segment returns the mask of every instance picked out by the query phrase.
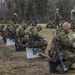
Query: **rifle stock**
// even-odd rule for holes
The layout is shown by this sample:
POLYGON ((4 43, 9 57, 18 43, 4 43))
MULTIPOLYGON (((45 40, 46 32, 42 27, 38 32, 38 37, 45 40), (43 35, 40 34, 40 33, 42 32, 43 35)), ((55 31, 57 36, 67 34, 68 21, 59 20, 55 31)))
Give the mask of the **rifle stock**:
POLYGON ((53 31, 54 42, 56 49, 57 56, 59 61, 60 61, 62 68, 63 72, 69 71, 68 70, 68 69, 63 61, 62 53, 60 51, 58 47, 58 45, 56 39, 54 35, 54 33, 53 31))

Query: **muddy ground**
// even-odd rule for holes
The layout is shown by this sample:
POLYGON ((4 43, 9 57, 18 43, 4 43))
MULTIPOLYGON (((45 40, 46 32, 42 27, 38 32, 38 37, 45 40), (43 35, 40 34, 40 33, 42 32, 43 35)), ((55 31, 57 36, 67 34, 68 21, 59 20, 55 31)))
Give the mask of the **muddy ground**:
MULTIPOLYGON (((31 59, 27 59, 26 54, 26 52, 24 51, 18 52, 16 51, 14 46, 6 46, 6 44, 4 42, 0 40, 0 75, 61 75, 59 74, 50 74, 49 69, 49 67, 48 58, 43 59, 41 58, 31 59)), ((42 36, 46 37, 47 40, 49 44, 50 46, 50 44, 52 37, 51 32, 50 34, 50 29, 46 29, 40 33, 42 36), (45 34, 45 30, 46 31, 48 31, 48 35, 47 32, 45 34)), ((75 75, 74 71, 72 72, 65 75, 75 75)), ((49 46, 48 47, 45 53, 47 54, 48 52, 49 46)), ((64 75, 63 73, 62 75, 64 75)))

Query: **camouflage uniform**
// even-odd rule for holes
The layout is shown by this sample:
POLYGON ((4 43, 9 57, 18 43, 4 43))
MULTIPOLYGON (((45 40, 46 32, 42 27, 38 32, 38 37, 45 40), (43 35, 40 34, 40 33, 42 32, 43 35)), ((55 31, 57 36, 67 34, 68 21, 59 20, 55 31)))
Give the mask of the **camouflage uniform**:
POLYGON ((72 27, 73 31, 75 28, 75 5, 74 7, 71 11, 71 15, 72 27))
POLYGON ((6 31, 5 29, 6 33, 6 37, 14 39, 12 38, 15 38, 15 33, 16 35, 15 31, 15 27, 13 22, 10 22, 7 26, 6 31))
POLYGON ((3 36, 4 30, 5 25, 3 24, 1 25, 0 26, 0 36, 3 36))
POLYGON ((12 22, 14 22, 14 24, 18 23, 18 16, 15 12, 14 15, 12 18, 12 22))
POLYGON ((50 28, 51 22, 51 20, 49 20, 46 26, 46 28, 50 28))
POLYGON ((25 25, 25 30, 24 28, 25 34, 26 34, 30 32, 30 30, 32 27, 30 23, 30 21, 26 22, 28 23, 22 22, 22 25, 25 25))
POLYGON ((55 14, 55 16, 56 26, 59 26, 60 21, 62 17, 59 15, 59 9, 57 7, 55 14))
POLYGON ((41 30, 42 30, 40 26, 35 27, 37 26, 33 26, 31 29, 31 36, 34 42, 36 47, 39 48, 41 48, 41 52, 43 52, 44 53, 48 43, 47 42, 47 41, 42 38, 44 37, 42 37, 37 33, 41 30))
POLYGON ((7 25, 5 25, 3 29, 3 41, 6 43, 7 31, 7 25))
POLYGON ((56 30, 56 34, 59 34, 64 31, 62 28, 58 27, 56 30))
MULTIPOLYGON (((69 39, 67 34, 69 33, 65 30, 56 35, 56 38, 59 49, 61 52, 64 60, 65 59, 66 60, 67 58, 68 63, 67 61, 69 69, 71 66, 72 68, 73 63, 74 65, 75 59, 75 54, 73 50, 74 49, 73 46, 73 42, 75 42, 75 39, 71 40, 69 39)), ((53 38, 52 40, 49 53, 50 59, 50 61, 57 62, 58 60, 56 52, 54 43, 53 38)), ((65 27, 64 30, 66 27, 65 25, 65 27)))
POLYGON ((56 28, 55 24, 55 20, 52 20, 50 28, 56 28))
POLYGON ((33 27, 34 26, 38 25, 34 22, 31 23, 31 25, 28 21, 27 24, 28 26, 25 31, 26 33, 30 33, 30 32, 33 27))
POLYGON ((46 28, 54 28, 55 26, 55 20, 52 21, 50 19, 46 26, 46 28))
POLYGON ((59 22, 59 26, 56 30, 56 34, 58 34, 64 31, 62 28, 62 24, 65 22, 63 20, 60 24, 59 22))
POLYGON ((27 26, 24 24, 20 25, 16 30, 16 37, 17 37, 20 44, 23 45, 21 44, 26 44, 28 41, 28 37, 26 37, 27 33, 26 34, 24 28, 25 30, 27 26))

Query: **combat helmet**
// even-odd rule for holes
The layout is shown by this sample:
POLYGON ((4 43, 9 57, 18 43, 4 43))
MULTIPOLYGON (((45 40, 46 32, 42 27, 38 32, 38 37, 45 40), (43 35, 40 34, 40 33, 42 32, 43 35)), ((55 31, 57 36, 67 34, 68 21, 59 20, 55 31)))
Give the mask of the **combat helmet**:
POLYGON ((38 31, 42 30, 42 26, 40 25, 37 26, 38 31))
POLYGON ((71 27, 70 23, 66 22, 64 22, 62 26, 63 29, 66 30, 70 28, 71 28, 71 27))
POLYGON ((26 29, 28 25, 26 23, 22 23, 22 27, 25 29, 26 29))
POLYGON ((14 22, 10 22, 10 25, 14 25, 14 22))
POLYGON ((37 22, 35 20, 33 23, 32 21, 32 26, 37 26, 37 22))
POLYGON ((17 23, 18 24, 15 24, 16 29, 17 28, 21 25, 17 23))
POLYGON ((59 8, 56 8, 56 11, 59 11, 59 8))
POLYGON ((14 16, 18 16, 18 14, 16 13, 14 13, 14 16))
POLYGON ((4 28, 5 24, 1 24, 1 27, 4 28))

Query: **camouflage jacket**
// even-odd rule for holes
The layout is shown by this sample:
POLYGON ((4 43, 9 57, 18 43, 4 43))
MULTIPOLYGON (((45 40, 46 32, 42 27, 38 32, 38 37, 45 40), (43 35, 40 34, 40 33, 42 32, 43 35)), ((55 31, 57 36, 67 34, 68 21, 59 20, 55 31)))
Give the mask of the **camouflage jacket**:
POLYGON ((63 29, 59 28, 56 29, 56 34, 58 34, 64 31, 63 29))
POLYGON ((32 27, 30 30, 32 38, 36 40, 40 40, 41 38, 41 36, 40 36, 37 28, 36 27, 32 27))
POLYGON ((15 27, 12 25, 8 25, 7 27, 7 31, 15 35, 15 27))
POLYGON ((18 23, 18 16, 13 16, 12 18, 12 22, 16 23, 14 24, 18 23))
POLYGON ((0 32, 4 31, 3 30, 3 29, 0 25, 0 32))
POLYGON ((24 37, 25 33, 25 32, 22 26, 19 26, 16 30, 16 36, 19 38, 24 37))
POLYGON ((60 17, 59 12, 56 11, 55 14, 55 20, 57 20, 61 19, 61 15, 60 17))
MULTIPOLYGON (((63 52, 63 49, 65 51, 66 50, 73 47, 73 41, 75 41, 75 40, 70 40, 65 32, 60 32, 60 33, 56 35, 56 40, 60 51, 63 52)), ((51 60, 51 61, 55 61, 53 62, 57 61, 56 51, 55 48, 56 50, 54 43, 53 38, 51 43, 50 50, 50 54, 49 52, 51 60)))

